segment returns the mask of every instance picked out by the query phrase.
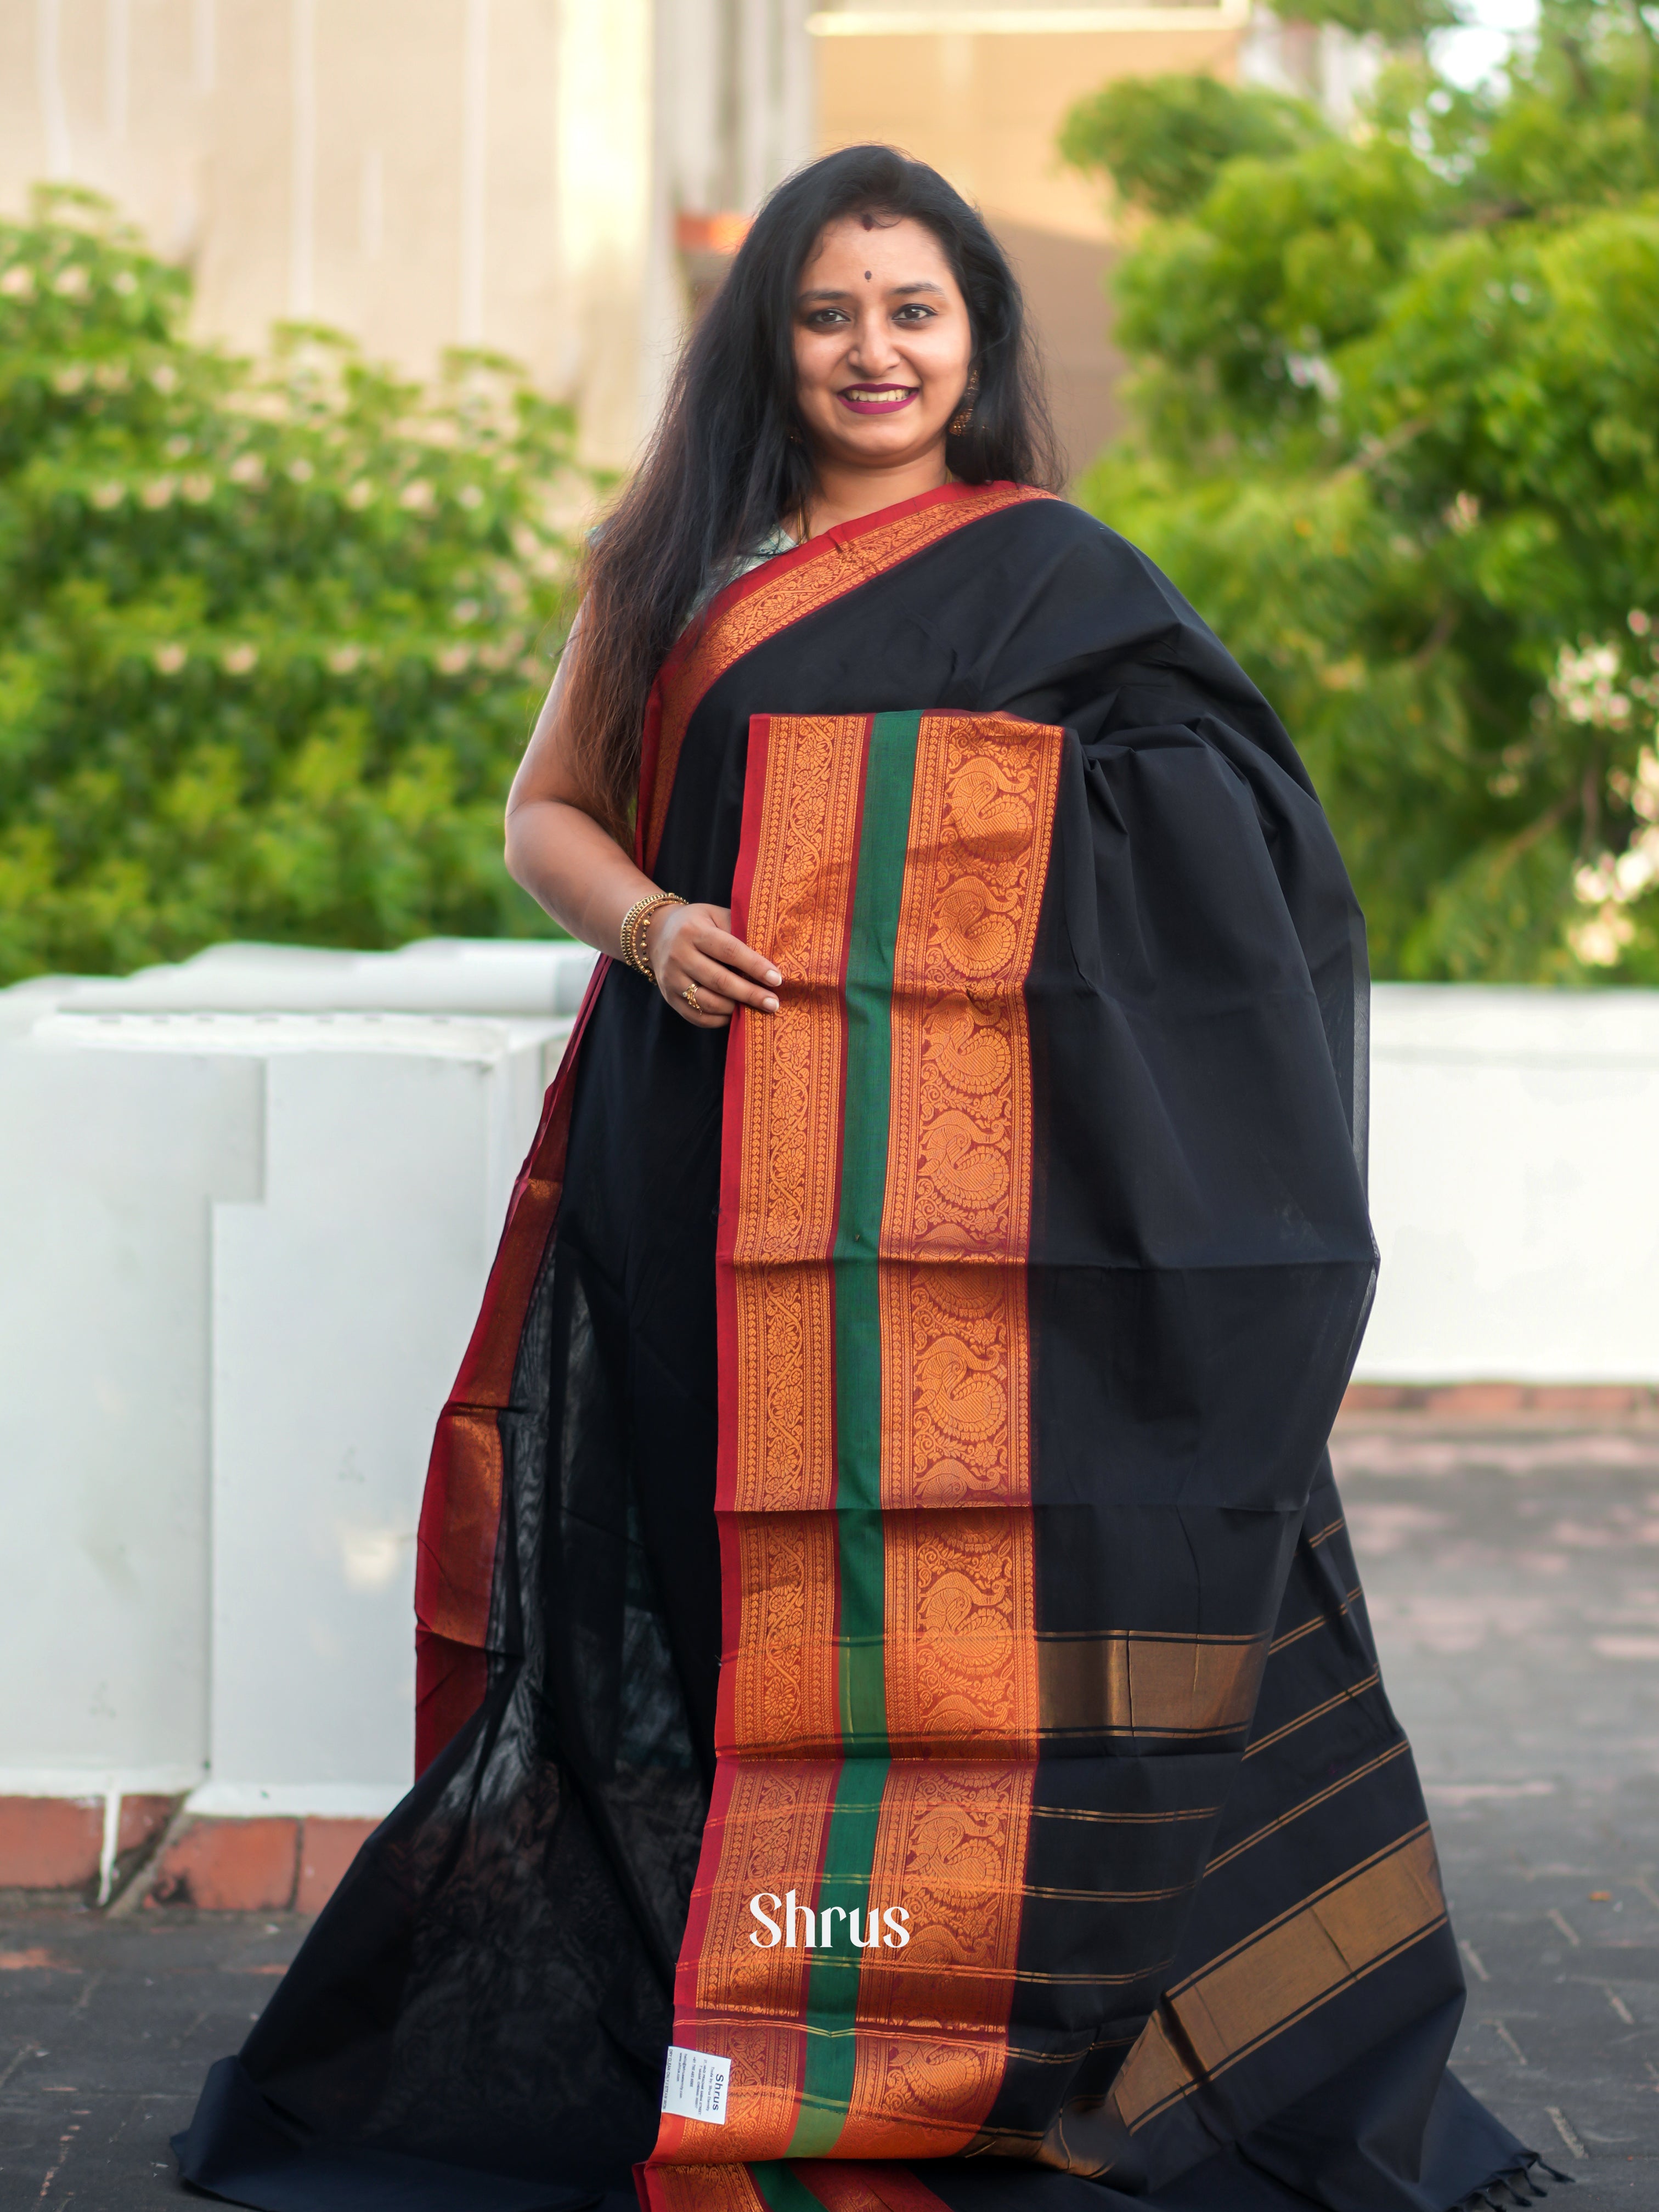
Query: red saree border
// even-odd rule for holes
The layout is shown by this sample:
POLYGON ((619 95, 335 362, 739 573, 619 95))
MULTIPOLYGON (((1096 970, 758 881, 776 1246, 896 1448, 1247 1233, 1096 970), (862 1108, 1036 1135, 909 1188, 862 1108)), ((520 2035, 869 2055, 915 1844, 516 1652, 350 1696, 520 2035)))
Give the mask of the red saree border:
POLYGON ((790 626, 970 523, 1014 505, 1056 496, 1036 487, 1000 481, 976 487, 953 483, 839 526, 747 573, 720 592, 672 649, 653 687, 646 710, 635 843, 635 860, 648 873, 656 860, 684 735, 695 709, 714 683, 744 655, 790 626))
POLYGON ((537 1134, 514 1185, 505 1224, 471 1336, 435 1431, 418 1523, 416 1575, 416 1772, 421 1773, 481 1703, 485 1686, 484 1652, 501 1513, 504 1462, 497 1416, 508 1405, 519 1344, 561 1197, 579 1046, 611 963, 599 956, 553 1083, 547 1092, 537 1134))
POLYGON ((781 1882, 785 1891, 816 1896, 821 1883, 841 1763, 810 1758, 780 1761, 720 1760, 675 1978, 675 2036, 698 2051, 731 2061, 726 2119, 718 2124, 664 2113, 648 2166, 729 2164, 772 2157, 793 2130, 806 2069, 806 1997, 811 1954, 782 1946, 746 1948, 736 1939, 750 1918, 750 1899, 781 1882))
POLYGON ((641 2212, 771 2212, 745 2164, 731 2164, 652 2168, 639 2163, 632 2169, 641 2212))
MULTIPOLYGON (((831 2160, 805 2160, 792 2162, 793 2174, 825 2212, 949 2212, 944 2202, 906 2166, 887 2163, 845 2164, 831 2160)), ((633 2171, 641 2212, 770 2212, 767 2202, 746 2165, 655 2167, 639 2165, 633 2171)))
POLYGON ((864 2163, 855 2166, 828 2160, 801 2160, 795 2166, 796 2175, 827 2212, 947 2212, 942 2200, 904 2166, 888 2163, 864 2163))

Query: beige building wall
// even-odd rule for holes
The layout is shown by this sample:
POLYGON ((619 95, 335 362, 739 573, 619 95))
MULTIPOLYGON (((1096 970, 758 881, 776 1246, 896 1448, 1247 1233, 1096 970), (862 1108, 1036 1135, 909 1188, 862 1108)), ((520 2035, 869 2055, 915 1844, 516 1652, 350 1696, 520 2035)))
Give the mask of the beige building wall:
POLYGON ((1019 272, 1047 361, 1056 423, 1074 468, 1082 467, 1118 426, 1113 392, 1121 364, 1110 343, 1106 283, 1114 255, 1113 224, 1100 187, 1060 165, 1054 143, 1066 110, 1114 77, 1191 70, 1231 79, 1249 18, 1249 0, 1152 7, 890 5, 876 0, 823 7, 811 18, 817 76, 817 143, 821 151, 865 140, 883 139, 935 166, 982 210, 1019 272))
POLYGON ((749 213, 778 179, 817 148, 885 138, 934 163, 982 206, 1021 270, 1049 356, 1059 426, 1075 464, 1083 465, 1112 429, 1115 371, 1102 286, 1113 254, 1110 223, 1097 188, 1059 167, 1054 137, 1069 105, 1112 76, 1177 68, 1234 73, 1249 0, 1138 8, 866 0, 811 9, 811 0, 0 0, 0 207, 19 210, 36 179, 71 179, 106 192, 197 279, 197 325, 246 351, 261 349, 276 319, 316 320, 347 331, 371 354, 427 376, 447 346, 479 344, 517 357, 542 386, 575 402, 588 458, 623 466, 653 420, 692 295, 717 280, 724 258, 697 247, 701 218, 749 213))
POLYGON ((369 353, 427 376, 447 346, 484 346, 517 357, 543 386, 575 401, 589 458, 623 465, 651 422, 684 319, 688 293, 675 241, 678 213, 750 205, 810 151, 811 108, 805 0, 0 0, 0 206, 18 210, 37 179, 73 179, 104 191, 196 276, 198 327, 248 351, 261 349, 276 319, 322 321, 352 334, 369 353))

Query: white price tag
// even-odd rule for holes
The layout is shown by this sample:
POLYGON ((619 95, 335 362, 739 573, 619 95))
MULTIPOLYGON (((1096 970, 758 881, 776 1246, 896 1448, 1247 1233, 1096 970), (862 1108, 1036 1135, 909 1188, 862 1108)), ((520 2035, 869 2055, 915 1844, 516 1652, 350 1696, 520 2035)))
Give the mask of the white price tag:
POLYGON ((731 2059, 671 2045, 668 2051, 661 2109, 664 2113, 720 2124, 725 2124, 731 2059))

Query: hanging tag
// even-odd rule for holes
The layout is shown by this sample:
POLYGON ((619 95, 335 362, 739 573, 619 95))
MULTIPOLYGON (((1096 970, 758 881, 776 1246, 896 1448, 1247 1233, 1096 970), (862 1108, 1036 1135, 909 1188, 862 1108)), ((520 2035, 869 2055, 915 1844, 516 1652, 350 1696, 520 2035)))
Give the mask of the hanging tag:
POLYGON ((668 2051, 661 2109, 664 2114, 704 2121, 719 2126, 725 2124, 731 2059, 671 2045, 668 2051))

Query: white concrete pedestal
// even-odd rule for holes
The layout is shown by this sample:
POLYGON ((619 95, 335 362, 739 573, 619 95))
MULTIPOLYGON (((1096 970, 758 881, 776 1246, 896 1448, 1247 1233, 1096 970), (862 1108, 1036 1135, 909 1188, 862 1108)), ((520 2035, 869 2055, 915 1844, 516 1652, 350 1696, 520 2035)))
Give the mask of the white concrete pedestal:
POLYGON ((529 1145, 592 957, 576 946, 419 946, 391 957, 237 948, 117 983, 47 981, 0 996, 0 1480, 13 1574, 0 1633, 0 1797, 193 1793, 200 1812, 376 1816, 403 1794, 411 1773, 413 1541, 431 1431, 471 1332, 514 1175, 529 1145))

